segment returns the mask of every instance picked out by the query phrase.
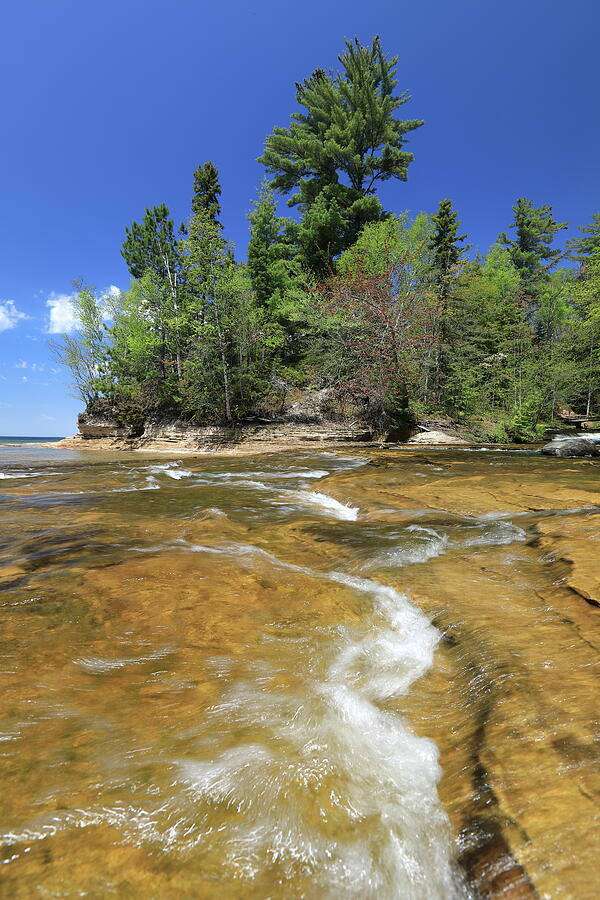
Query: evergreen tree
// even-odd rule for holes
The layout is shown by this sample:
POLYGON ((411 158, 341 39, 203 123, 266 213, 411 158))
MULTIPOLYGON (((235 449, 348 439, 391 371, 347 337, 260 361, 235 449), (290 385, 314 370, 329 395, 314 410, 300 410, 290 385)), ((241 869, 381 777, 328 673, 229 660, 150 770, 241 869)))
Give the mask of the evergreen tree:
POLYGON ((440 284, 442 296, 446 296, 448 288, 448 279, 452 271, 456 266, 466 249, 457 246, 466 239, 467 235, 458 235, 458 228, 461 223, 457 218, 457 213, 452 207, 452 201, 444 198, 439 205, 438 212, 431 217, 434 229, 430 244, 433 255, 433 268, 440 284))
POLYGON ((221 227, 219 220, 221 209, 218 197, 222 194, 218 170, 211 161, 207 161, 203 166, 199 165, 194 172, 192 207, 192 214, 196 216, 202 209, 207 212, 211 220, 221 227))
POLYGON ((273 177, 270 186, 284 195, 294 191, 287 204, 299 207, 303 215, 299 238, 305 259, 315 271, 322 272, 330 268, 332 259, 352 244, 366 223, 383 218, 385 214, 375 192, 378 184, 393 177, 404 181, 413 155, 404 150, 406 134, 422 125, 422 121, 396 119, 395 112, 409 100, 409 93, 397 94, 395 72, 398 57, 385 57, 378 36, 369 47, 347 41, 345 51, 339 58, 343 72, 336 74, 318 69, 308 78, 296 85, 296 99, 304 111, 292 114, 289 128, 276 127, 267 138, 265 150, 259 160, 273 177))
POLYGON ((166 204, 160 204, 151 208, 147 208, 141 223, 133 222, 130 228, 126 227, 126 237, 123 243, 121 253, 126 262, 132 277, 139 278, 149 271, 162 280, 177 270, 179 263, 178 245, 173 222, 166 204))
POLYGON ((498 243, 508 248, 512 262, 519 271, 525 287, 530 293, 536 281, 546 276, 548 272, 558 261, 562 254, 560 250, 551 246, 556 234, 567 227, 567 223, 557 223, 553 217, 551 206, 545 205, 534 207, 532 202, 525 198, 519 198, 513 207, 514 221, 511 226, 516 232, 516 239, 511 239, 504 233, 499 234, 498 243))
POLYGON ((479 414, 485 411, 504 412, 508 418, 513 411, 521 406, 531 386, 532 334, 521 298, 520 277, 507 249, 494 245, 483 260, 479 259, 466 264, 449 299, 449 331, 448 338, 449 372, 445 386, 445 402, 452 413, 479 414))
POLYGON ((573 322, 574 326, 570 335, 571 351, 576 360, 576 382, 573 386, 573 398, 576 405, 586 410, 586 415, 591 415, 594 410, 600 410, 600 248, 592 250, 588 258, 584 275, 576 280, 571 292, 572 300, 576 315, 573 322))
POLYGON ((248 217, 250 224, 250 236, 247 259, 248 270, 258 303, 272 308, 280 299, 289 278, 289 271, 285 264, 294 258, 296 249, 290 234, 289 221, 276 215, 276 204, 272 193, 264 183, 260 189, 258 199, 248 217))
POLYGON ((126 228, 126 236, 121 252, 133 276, 138 279, 149 274, 159 288, 164 301, 161 305, 159 328, 161 335, 160 343, 163 349, 163 378, 168 375, 173 364, 178 381, 182 375, 182 349, 180 327, 184 292, 181 247, 180 243, 175 233, 173 220, 169 217, 169 209, 164 203, 151 208, 147 208, 141 223, 133 222, 130 228, 126 228), (172 358, 168 357, 167 331, 170 322, 172 322, 175 335, 172 358))
POLYGON ((592 221, 589 225, 583 226, 579 226, 579 230, 583 233, 582 237, 571 239, 567 245, 571 252, 571 258, 582 264, 586 264, 591 254, 600 249, 600 213, 597 213, 592 216, 592 221))
POLYGON ((270 364, 268 352, 268 324, 257 307, 250 283, 243 267, 235 262, 217 224, 206 209, 200 209, 190 220, 188 237, 185 242, 188 291, 195 301, 187 308, 196 312, 190 324, 192 336, 186 361, 182 395, 182 411, 198 421, 224 420, 230 422, 245 415, 269 387, 267 375, 270 364))
POLYGON ((425 388, 424 397, 435 406, 442 402, 443 386, 449 370, 448 349, 448 316, 447 303, 452 281, 457 279, 457 265, 464 250, 458 246, 467 236, 458 234, 459 222, 451 200, 447 198, 440 202, 437 214, 431 215, 431 224, 433 231, 429 245, 432 256, 432 274, 436 284, 436 302, 431 320, 430 353, 425 370, 425 388))

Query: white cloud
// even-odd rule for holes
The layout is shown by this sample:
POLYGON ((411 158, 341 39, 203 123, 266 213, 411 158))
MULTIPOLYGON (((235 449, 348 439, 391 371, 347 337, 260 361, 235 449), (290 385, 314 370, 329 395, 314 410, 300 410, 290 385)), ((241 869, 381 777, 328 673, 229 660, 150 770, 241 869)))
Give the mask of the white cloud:
POLYGON ((4 302, 0 302, 0 332, 16 327, 19 321, 30 318, 24 313, 19 311, 12 300, 8 300, 4 302))
MULTIPOLYGON (((47 299, 46 304, 50 311, 46 331, 51 334, 61 334, 73 332, 79 328, 80 324, 73 302, 75 295, 59 294, 52 292, 47 299)), ((99 303, 104 319, 108 320, 110 313, 105 302, 120 295, 120 289, 114 285, 110 285, 100 294, 99 303)))
POLYGON ((26 376, 21 376, 21 381, 24 382, 28 382, 28 377, 26 376))
POLYGON ((58 294, 52 292, 46 302, 46 306, 50 309, 48 325, 46 331, 51 334, 62 334, 71 332, 77 329, 80 325, 73 303, 73 299, 74 295, 58 294))
POLYGON ((56 421, 56 418, 52 416, 45 414, 42 413, 41 416, 42 419, 48 421, 52 421, 52 422, 56 421))
POLYGON ((16 368, 21 369, 26 369, 28 365, 26 361, 24 360, 19 360, 15 365, 16 368))

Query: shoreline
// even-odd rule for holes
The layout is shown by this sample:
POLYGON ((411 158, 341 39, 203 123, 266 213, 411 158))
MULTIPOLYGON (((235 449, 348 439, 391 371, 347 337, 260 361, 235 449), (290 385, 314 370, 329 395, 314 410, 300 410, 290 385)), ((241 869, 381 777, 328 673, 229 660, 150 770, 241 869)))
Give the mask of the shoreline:
POLYGON ((50 442, 36 445, 55 449, 166 454, 220 456, 245 456, 314 449, 341 450, 408 449, 406 450, 436 447, 451 448, 484 446, 501 448, 506 445, 460 440, 449 436, 447 441, 440 440, 405 442, 386 442, 378 440, 337 440, 333 437, 321 439, 311 438, 283 441, 246 438, 236 441, 192 444, 188 441, 151 439, 144 441, 131 441, 114 438, 101 437, 95 438, 76 435, 55 442, 50 442))

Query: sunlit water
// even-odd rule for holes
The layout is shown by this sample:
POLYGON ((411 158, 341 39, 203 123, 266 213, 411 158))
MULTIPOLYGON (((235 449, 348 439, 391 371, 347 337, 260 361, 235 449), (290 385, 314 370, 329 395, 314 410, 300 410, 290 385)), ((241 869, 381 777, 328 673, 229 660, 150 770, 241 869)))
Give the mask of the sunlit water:
MULTIPOLYGON (((441 562, 459 571, 466 553, 505 561, 525 550, 535 521, 554 512, 550 503, 533 516, 529 509, 471 508, 473 503, 421 502, 418 495, 434 480, 442 494, 453 466, 470 473, 532 465, 522 456, 449 452, 386 455, 383 468, 371 452, 300 452, 250 458, 145 458, 137 454, 82 454, 38 448, 0 448, 2 665, 0 670, 1 882, 9 897, 419 898, 437 900, 470 896, 458 865, 459 837, 440 799, 439 732, 457 685, 437 668, 438 691, 426 692, 443 636, 415 596, 426 582, 438 610, 445 606, 451 587, 427 568, 441 562)), ((570 477, 585 491, 591 473, 583 468, 570 477)), ((573 515, 593 515, 594 505, 579 504, 573 515)), ((553 459, 542 474, 560 471, 553 459)))

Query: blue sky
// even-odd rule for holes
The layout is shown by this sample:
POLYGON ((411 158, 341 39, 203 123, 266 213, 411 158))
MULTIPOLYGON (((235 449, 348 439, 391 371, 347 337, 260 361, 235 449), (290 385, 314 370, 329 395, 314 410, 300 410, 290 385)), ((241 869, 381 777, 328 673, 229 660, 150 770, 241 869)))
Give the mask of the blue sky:
POLYGON ((0 434, 60 435, 73 433, 80 402, 69 396, 68 379, 58 368, 48 348, 49 331, 68 328, 71 281, 81 276, 101 290, 127 286, 129 277, 119 253, 125 225, 143 214, 144 207, 165 201, 179 220, 188 214, 192 173, 197 164, 211 158, 221 171, 224 230, 243 257, 247 239, 246 214, 263 173, 256 159, 273 124, 286 125, 294 108, 294 85, 316 67, 333 68, 346 36, 367 41, 379 32, 385 52, 399 54, 399 88, 413 94, 402 114, 427 121, 408 141, 416 157, 407 183, 387 184, 382 197, 389 210, 433 211, 442 197, 452 196, 472 245, 484 250, 510 222, 511 206, 519 195, 553 205, 556 217, 571 224, 562 241, 600 210, 600 189, 597 43, 600 23, 598 0, 372 0, 318 0, 203 3, 199 0, 17 0, 1 4, 0 31, 3 137, 0 147, 0 434))

